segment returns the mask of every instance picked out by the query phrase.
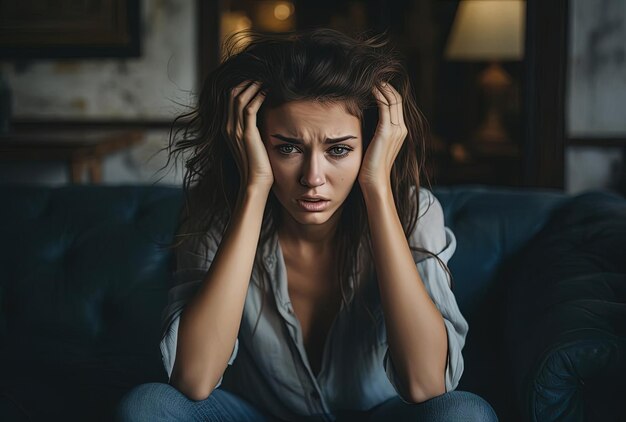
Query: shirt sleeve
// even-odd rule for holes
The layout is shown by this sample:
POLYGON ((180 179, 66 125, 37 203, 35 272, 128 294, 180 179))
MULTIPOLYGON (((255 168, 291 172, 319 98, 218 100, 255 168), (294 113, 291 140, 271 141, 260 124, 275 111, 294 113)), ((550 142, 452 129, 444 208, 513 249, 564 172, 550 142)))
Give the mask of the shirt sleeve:
MULTIPOLYGON (((412 251, 413 257, 422 280, 431 298, 442 315, 445 325, 448 341, 448 350, 445 374, 445 384, 446 392, 456 389, 464 369, 464 363, 462 352, 469 327, 467 322, 461 313, 452 290, 448 275, 436 258, 420 252, 412 251)), ((411 236, 411 245, 424 248, 436 254, 446 265, 456 250, 456 237, 450 228, 444 225, 444 217, 442 207, 434 195, 427 189, 421 187, 420 192, 419 218, 414 232, 411 236)), ((387 346, 384 356, 383 363, 388 378, 402 400, 407 403, 411 403, 408 397, 403 397, 400 391, 397 373, 387 346)))
MULTIPOLYGON (((168 302, 162 314, 162 335, 160 345, 162 360, 170 382, 176 355, 177 339, 180 317, 187 302, 195 295, 204 279, 216 253, 221 239, 214 233, 207 237, 207 244, 205 245, 198 241, 192 241, 184 242, 176 252, 176 269, 173 274, 173 284, 168 293, 168 302)), ((236 338, 233 351, 227 365, 232 365, 238 353, 239 339, 236 338)), ((221 384, 224 376, 221 376, 215 388, 218 388, 221 384)))

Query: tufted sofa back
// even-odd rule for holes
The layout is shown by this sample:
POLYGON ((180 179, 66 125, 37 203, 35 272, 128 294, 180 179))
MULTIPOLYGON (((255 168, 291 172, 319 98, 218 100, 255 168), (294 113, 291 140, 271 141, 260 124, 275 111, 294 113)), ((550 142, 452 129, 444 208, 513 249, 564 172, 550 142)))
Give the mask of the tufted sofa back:
POLYGON ((469 331, 463 351, 465 367, 458 389, 477 393, 489 401, 502 421, 517 421, 519 417, 518 403, 513 393, 513 366, 517 363, 509 361, 510 352, 505 348, 508 328, 505 324, 509 278, 503 273, 506 268, 533 239, 537 237, 549 222, 554 211, 572 199, 560 191, 548 189, 503 188, 466 185, 436 188, 432 191, 441 203, 444 211, 445 224, 451 228, 457 239, 457 249, 448 264, 455 281, 455 296, 462 312, 469 324, 469 331))
MULTIPOLYGON (((133 385, 152 381, 167 382, 159 351, 161 312, 166 303, 170 275, 173 268, 173 255, 168 248, 175 232, 182 202, 182 192, 178 187, 119 186, 73 186, 56 188, 44 187, 0 186, 3 205, 0 209, 0 361, 6 363, 0 386, 6 397, 0 399, 14 404, 36 391, 45 391, 29 403, 29 412, 80 417, 98 410, 104 421, 119 398, 133 385)), ((455 279, 455 293, 460 307, 471 326, 465 351, 466 369, 459 388, 483 394, 498 382, 483 375, 486 370, 493 374, 494 360, 501 359, 494 344, 500 341, 489 329, 472 330, 476 327, 494 327, 493 317, 503 294, 503 286, 498 281, 498 269, 542 229, 554 208, 568 198, 558 191, 456 186, 431 189, 444 208, 446 224, 457 236, 457 251, 448 264, 455 279)))
POLYGON ((498 271, 504 263, 514 256, 546 225, 553 211, 571 198, 560 191, 549 189, 500 188, 477 185, 433 188, 433 192, 440 202, 444 211, 445 224, 455 233, 457 240, 457 249, 449 263, 449 267, 457 284, 454 291, 460 308, 464 315, 469 319, 481 313, 484 302, 498 280, 498 271))
POLYGON ((113 187, 72 186, 60 188, 34 187, 0 187, 3 206, 0 210, 0 361, 5 364, 1 383, 15 396, 41 394, 37 405, 48 414, 67 412, 68 397, 76 397, 77 409, 99 408, 105 400, 111 403, 130 386, 148 379, 163 379, 163 372, 158 344, 160 339, 159 322, 162 309, 166 303, 169 275, 173 261, 168 246, 175 232, 182 195, 178 188, 129 186, 113 187))

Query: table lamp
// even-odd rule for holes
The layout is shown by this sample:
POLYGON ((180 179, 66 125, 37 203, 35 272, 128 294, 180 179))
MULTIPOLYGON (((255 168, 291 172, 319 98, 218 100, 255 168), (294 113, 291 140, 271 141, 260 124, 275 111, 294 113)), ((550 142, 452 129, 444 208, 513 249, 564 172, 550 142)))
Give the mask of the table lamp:
POLYGON ((511 77, 498 63, 503 60, 521 60, 523 56, 523 49, 525 13, 525 2, 521 0, 461 0, 453 24, 444 55, 445 59, 464 61, 486 61, 490 63, 479 76, 479 82, 486 96, 487 102, 487 111, 484 119, 472 139, 474 145, 481 144, 497 148, 512 144, 502 122, 502 106, 511 83, 511 77))

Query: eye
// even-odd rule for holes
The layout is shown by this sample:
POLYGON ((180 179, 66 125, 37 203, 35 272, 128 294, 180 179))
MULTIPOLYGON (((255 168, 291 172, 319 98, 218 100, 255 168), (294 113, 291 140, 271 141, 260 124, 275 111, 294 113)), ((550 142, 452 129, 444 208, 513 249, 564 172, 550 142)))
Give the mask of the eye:
POLYGON ((289 148, 293 149, 295 147, 292 145, 288 144, 278 145, 277 149, 281 154, 288 155, 292 151, 286 151, 282 148, 289 148))
MULTIPOLYGON (((335 153, 330 155, 336 158, 342 158, 348 155, 352 149, 345 145, 339 145, 333 147, 328 150, 331 151, 335 150, 335 153)), ((291 153, 295 147, 290 144, 283 144, 276 147, 279 152, 284 155, 291 155, 291 153)))
POLYGON ((335 151, 339 150, 343 150, 346 152, 342 153, 336 154, 333 156, 341 158, 347 156, 351 150, 349 147, 341 145, 342 146, 335 146, 330 150, 335 150, 335 151))

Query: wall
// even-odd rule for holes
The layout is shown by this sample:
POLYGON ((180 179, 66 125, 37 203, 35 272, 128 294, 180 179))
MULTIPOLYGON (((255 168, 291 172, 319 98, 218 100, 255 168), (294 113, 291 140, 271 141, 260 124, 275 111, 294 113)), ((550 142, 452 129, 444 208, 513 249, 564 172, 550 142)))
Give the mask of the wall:
MULTIPOLYGON (((24 118, 117 119, 154 119, 169 121, 183 108, 175 103, 190 104, 196 89, 196 38, 195 0, 142 0, 142 57, 134 59, 114 60, 47 60, 0 63, 0 67, 11 85, 14 99, 14 116, 24 118)), ((625 57, 626 3, 619 0, 572 0, 570 11, 570 46, 567 87, 567 136, 619 136, 626 138, 626 80, 625 57)), ((167 130, 151 130, 143 143, 129 150, 111 155, 104 161, 104 184, 137 183, 153 183, 163 176, 159 183, 180 184, 183 165, 158 174, 166 159, 165 154, 157 152, 167 144, 167 130)), ((574 193, 590 189, 609 189, 616 184, 624 171, 624 148, 569 146, 566 150, 566 192, 574 193)), ((0 161, 0 183, 40 183, 57 185, 67 183, 68 173, 65 163, 56 162, 25 164, 0 161)))
MULTIPOLYGON (((184 107, 179 104, 190 104, 196 91, 196 35, 195 2, 186 0, 141 0, 142 55, 138 58, 123 59, 65 60, 40 60, 25 62, 5 62, 0 65, 13 93, 13 114, 16 118, 133 120, 140 119, 170 122, 184 107)), ((156 173, 166 160, 164 153, 151 157, 167 144, 168 130, 152 130, 146 133, 144 142, 129 150, 110 155, 103 164, 104 184, 137 183, 151 183, 164 174, 156 173)), ((5 183, 40 183, 58 185, 68 182, 68 173, 64 162, 45 162, 29 164, 0 161, 0 180, 5 183)), ((183 175, 170 172, 159 183, 179 184, 183 175)))
MULTIPOLYGON (((626 139, 626 3, 621 0, 571 0, 570 5, 568 70, 567 88, 566 133, 569 138, 609 138, 614 137, 626 139)), ((566 189, 570 194, 592 189, 615 189, 619 183, 624 183, 623 178, 626 145, 619 147, 569 146, 566 151, 566 189)))

